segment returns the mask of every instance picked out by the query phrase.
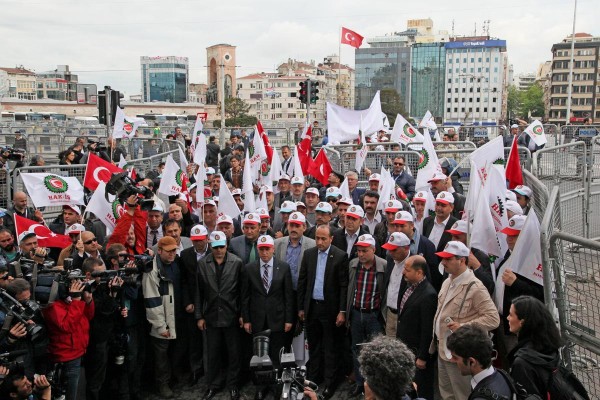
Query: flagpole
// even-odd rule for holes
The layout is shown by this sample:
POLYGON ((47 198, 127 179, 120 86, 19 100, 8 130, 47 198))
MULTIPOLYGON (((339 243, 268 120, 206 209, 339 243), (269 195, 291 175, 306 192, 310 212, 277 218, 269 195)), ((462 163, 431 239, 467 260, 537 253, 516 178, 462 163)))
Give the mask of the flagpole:
POLYGON ((336 88, 337 100, 337 104, 340 105, 340 95, 339 95, 341 87, 341 50, 342 28, 343 27, 339 26, 339 32, 340 32, 338 44, 339 45, 338 56, 338 84, 336 88))

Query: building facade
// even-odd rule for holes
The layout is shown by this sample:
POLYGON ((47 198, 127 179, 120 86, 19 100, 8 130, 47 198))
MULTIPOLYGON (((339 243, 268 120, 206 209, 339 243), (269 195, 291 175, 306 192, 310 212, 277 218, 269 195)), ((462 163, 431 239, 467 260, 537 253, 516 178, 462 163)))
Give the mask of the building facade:
POLYGON ((509 68, 506 52, 506 40, 492 39, 485 37, 453 38, 445 44, 446 54, 446 93, 444 105, 444 120, 451 123, 458 122, 464 123, 483 122, 497 122, 505 117, 507 93, 507 80, 509 68))
POLYGON ((58 100, 77 101, 77 93, 78 75, 72 73, 70 70, 68 65, 58 65, 56 69, 52 71, 43 72, 37 74, 37 82, 36 86, 38 99, 49 99, 58 100))
POLYGON ((206 48, 207 60, 207 83, 208 87, 206 91, 206 104, 211 104, 215 105, 220 102, 223 97, 226 99, 235 95, 236 81, 236 47, 228 44, 218 44, 206 48))
POLYGON ((518 90, 525 91, 529 89, 536 81, 536 74, 534 73, 522 73, 517 75, 517 78, 515 84, 518 90))
POLYGON ((446 51, 444 43, 421 43, 423 44, 413 44, 411 54, 410 104, 409 115, 414 118, 422 118, 429 109, 434 117, 443 117, 444 111, 446 60, 446 51))
POLYGON ((164 101, 174 103, 182 103, 188 101, 189 67, 189 62, 187 57, 178 57, 174 56, 160 57, 150 57, 140 56, 141 68, 142 101, 146 102, 157 101, 164 101))
POLYGON ((0 97, 7 97, 28 100, 37 100, 36 81, 36 74, 22 67, 12 68, 3 68, 2 66, 0 77, 0 97))
POLYGON ((539 84, 543 91, 543 98, 545 114, 544 116, 544 120, 547 121, 549 117, 550 108, 551 90, 551 83, 552 61, 547 61, 540 64, 536 72, 536 82, 539 84))
MULTIPOLYGON (((573 123, 581 123, 587 118, 600 119, 600 75, 599 65, 600 59, 600 37, 594 37, 586 33, 576 33, 575 38, 574 61, 572 83, 571 110, 569 121, 573 123)), ((567 118, 567 108, 569 77, 569 68, 571 53, 571 36, 567 36, 561 43, 557 43, 552 46, 553 57, 552 61, 549 120, 550 123, 565 123, 567 118)))

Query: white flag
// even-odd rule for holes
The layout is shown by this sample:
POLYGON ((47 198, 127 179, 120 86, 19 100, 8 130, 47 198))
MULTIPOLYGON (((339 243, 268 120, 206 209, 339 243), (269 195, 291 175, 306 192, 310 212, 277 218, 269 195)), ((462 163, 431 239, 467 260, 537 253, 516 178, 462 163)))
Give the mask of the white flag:
POLYGON ((428 134, 424 135, 423 146, 420 152, 419 164, 417 166, 417 172, 415 190, 417 191, 430 189, 430 185, 428 182, 436 172, 441 173, 441 169, 437 155, 430 136, 428 134))
POLYGON ((226 184, 225 180, 221 178, 220 183, 219 195, 218 212, 218 216, 224 215, 228 215, 234 219, 238 217, 241 213, 238 206, 229 189, 226 184))
POLYGON ((197 136, 197 143, 193 153, 193 162, 197 164, 202 168, 204 168, 207 151, 207 147, 205 134, 200 131, 197 136))
POLYGON ((538 120, 534 120, 524 131, 524 133, 528 134, 535 143, 536 145, 541 146, 547 143, 547 139, 544 131, 543 124, 538 120))
POLYGON ((21 173, 20 175, 27 191, 33 202, 36 207, 55 206, 78 204, 84 205, 84 194, 83 187, 76 177, 65 177, 53 174, 45 173, 21 173))
POLYGON ((509 268, 515 273, 543 286, 543 273, 540 238, 540 224, 534 210, 530 209, 523 227, 520 233, 514 248, 510 256, 502 266, 499 271, 494 295, 496 304, 501 315, 503 312, 503 302, 505 285, 501 278, 504 271, 509 268))
POLYGON ((270 167, 268 179, 268 184, 273 187, 274 194, 280 193, 278 185, 279 181, 282 174, 282 165, 279 156, 278 150, 275 147, 273 150, 273 154, 270 167))
POLYGON ((432 131, 436 131, 438 128, 432 114, 428 109, 426 113, 420 122, 418 127, 425 128, 426 128, 432 131))
MULTIPOLYGON (((242 194, 244 195, 244 211, 253 212, 256 210, 255 198, 253 190, 253 185, 252 172, 251 168, 247 168, 250 164, 249 152, 246 152, 246 157, 244 166, 243 173, 242 194)), ((254 137, 258 136, 256 133, 254 137)))
MULTIPOLYGON (((262 161, 267 159, 267 156, 263 140, 258 132, 258 129, 255 125, 255 131, 253 139, 246 154, 250 153, 249 156, 249 163, 245 164, 244 169, 249 166, 252 173, 252 178, 255 179, 259 178, 262 161)), ((252 209, 251 212, 255 212, 255 209, 252 209)))
POLYGON ((256 209, 261 208, 268 210, 267 191, 267 185, 262 185, 259 191, 259 193, 258 197, 255 202, 256 209))
POLYGON ((348 183, 348 179, 344 179, 340 186, 340 192, 342 196, 342 197, 346 198, 351 199, 348 183))
POLYGON ((177 146, 179 151, 179 156, 180 162, 179 164, 181 168, 183 171, 187 171, 188 162, 185 154, 181 146, 177 146))
POLYGON ((487 187, 480 191, 473 212, 473 224, 471 234, 470 243, 471 247, 478 249, 488 254, 491 254, 499 257, 503 255, 498 240, 488 201, 488 189, 487 187))
POLYGON ((395 180, 391 177, 391 173, 382 166, 381 169, 379 187, 380 198, 378 204, 378 210, 384 210, 387 202, 391 199, 396 199, 395 186, 395 180))
POLYGON ((296 145, 294 148, 294 152, 293 161, 294 163, 293 176, 298 177, 300 177, 304 182, 304 177, 302 169, 300 162, 300 159, 298 153, 298 149, 296 145))
MULTIPOLYGON (((473 210, 479 192, 479 188, 486 184, 489 174, 490 169, 494 166, 503 170, 504 158, 503 136, 499 136, 476 150, 469 155, 471 163, 471 172, 469 186, 469 190, 467 194, 465 205, 465 209, 473 210)), ((505 184, 502 186, 505 188, 505 184)))
POLYGON ((181 194, 183 191, 182 187, 183 185, 183 180, 186 179, 185 173, 177 164, 173 159, 170 154, 167 158, 163 171, 160 184, 157 192, 164 194, 168 196, 181 194))
POLYGON ((114 195, 108 195, 108 201, 106 200, 105 191, 106 184, 104 182, 100 182, 97 188, 93 194, 87 206, 86 211, 94 214, 107 228, 107 232, 112 233, 116 225, 117 221, 126 211, 115 197, 114 195))
MULTIPOLYGON (((202 132, 203 128, 203 124, 200 115, 197 115, 197 116, 193 130, 192 135, 191 148, 194 149, 196 148, 196 144, 198 136, 203 133, 202 132)), ((196 162, 195 159, 194 162, 196 162)))
MULTIPOLYGON (((355 159, 355 170, 359 173, 361 171, 368 154, 368 150, 366 141, 364 131, 360 130, 360 138, 362 146, 360 150, 356 152, 355 159)), ((362 128, 362 122, 361 124, 361 130, 362 128)))
POLYGON ((362 119, 362 127, 364 131, 368 133, 377 132, 380 130, 387 130, 385 123, 387 122, 381 109, 380 92, 377 91, 368 109, 364 110, 349 110, 333 103, 327 102, 327 123, 329 143, 340 143, 358 139, 358 129, 362 119))
MULTIPOLYGON (((205 168, 201 165, 194 176, 196 185, 196 202, 203 205, 205 200, 204 193, 204 183, 207 178, 205 168)), ((201 217, 201 221, 203 216, 198 216, 201 217)))
POLYGON ((488 179, 485 185, 489 203, 490 210, 500 247, 500 252, 499 257, 503 257, 508 249, 508 246, 506 242, 506 235, 499 231, 508 226, 508 216, 505 204, 506 198, 506 179, 504 169, 502 166, 495 165, 494 167, 490 169, 488 179))
POLYGON ((423 142, 423 135, 416 129, 401 115, 397 114, 393 130, 392 131, 390 141, 400 143, 405 145, 411 142, 423 142))
POLYGON ((127 163, 126 159, 124 158, 122 153, 121 152, 119 161, 117 165, 117 166, 122 169, 125 169, 125 167, 127 163))
POLYGON ((112 137, 116 139, 126 137, 130 139, 134 137, 134 135, 139 127, 140 126, 145 123, 145 119, 138 117, 127 117, 121 107, 117 107, 113 129, 112 137))

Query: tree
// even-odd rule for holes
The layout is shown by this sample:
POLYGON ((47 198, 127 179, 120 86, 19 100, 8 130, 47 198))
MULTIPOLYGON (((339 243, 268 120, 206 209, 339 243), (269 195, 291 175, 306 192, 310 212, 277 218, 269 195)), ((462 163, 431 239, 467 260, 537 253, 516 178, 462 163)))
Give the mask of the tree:
POLYGON ((397 114, 400 114, 406 117, 407 113, 403 104, 400 96, 395 89, 382 89, 380 92, 380 98, 381 102, 382 112, 386 114, 391 128, 394 125, 397 114))
POLYGON ((520 98, 520 92, 516 86, 512 85, 508 87, 507 108, 507 113, 509 118, 513 118, 518 116, 521 101, 520 98))
POLYGON ((536 82, 530 87, 525 91, 521 91, 520 96, 520 102, 519 113, 522 118, 525 119, 531 116, 543 117, 545 114, 545 109, 543 95, 543 89, 540 84, 536 82))
MULTIPOLYGON (((250 105, 249 105, 242 99, 235 97, 230 97, 225 100, 225 114, 227 118, 237 118, 241 116, 247 115, 250 109, 250 105)), ((218 103, 217 109, 220 115, 221 109, 221 103, 218 103)))

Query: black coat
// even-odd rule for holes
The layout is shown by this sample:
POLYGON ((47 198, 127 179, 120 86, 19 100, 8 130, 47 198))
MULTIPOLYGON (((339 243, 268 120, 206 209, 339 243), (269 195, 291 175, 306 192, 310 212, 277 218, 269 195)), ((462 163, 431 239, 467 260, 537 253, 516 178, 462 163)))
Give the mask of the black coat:
MULTIPOLYGON (((454 216, 450 215, 449 219, 444 229, 444 231, 436 248, 436 252, 440 252, 444 250, 445 246, 451 239, 451 234, 445 231, 451 229, 453 225, 457 220, 454 216)), ((434 225, 435 216, 428 216, 423 221, 423 230, 422 234, 429 238, 434 225)))
POLYGON ((520 341, 515 348, 509 353, 508 357, 511 365, 510 374, 516 385, 524 388, 530 396, 536 394, 545 400, 548 389, 548 383, 553 369, 557 367, 560 359, 557 351, 550 351, 546 353, 542 353, 535 350, 529 340, 520 341))
MULTIPOLYGON (((179 261, 182 285, 182 295, 183 305, 186 306, 190 304, 194 304, 196 293, 196 288, 197 274, 199 262, 197 260, 195 248, 192 246, 181 251, 179 261)), ((207 246, 207 251, 206 255, 210 254, 210 250, 207 246)))
MULTIPOLYGON (((429 360, 429 348, 433 334, 433 322, 437 307, 437 292, 431 284, 426 278, 415 290, 407 300, 402 310, 398 315, 398 322, 397 326, 396 337, 406 344, 409 349, 414 353, 417 358, 425 361, 429 360)), ((399 310, 402 298, 407 288, 405 284, 404 290, 399 291, 397 308, 399 310)))
POLYGON ((272 279, 268 294, 265 290, 262 279, 262 261, 256 261, 249 264, 244 269, 244 280, 242 302, 242 315, 244 322, 250 322, 255 330, 267 326, 272 332, 283 332, 285 323, 292 323, 294 319, 294 297, 290 266, 286 263, 273 258, 272 279))
POLYGON ((512 391, 507 381, 502 374, 495 370, 494 373, 478 382, 467 400, 487 399, 488 397, 483 395, 478 392, 483 389, 488 389, 494 393, 509 399, 512 398, 512 391))
MULTIPOLYGON (((333 238, 332 245, 336 247, 346 253, 347 246, 346 233, 346 229, 340 229, 333 233, 333 238)), ((363 225, 361 225, 357 233, 357 238, 364 234, 369 234, 368 228, 363 225)), ((356 246, 353 246, 350 254, 347 261, 349 261, 357 257, 357 251, 356 246)))
POLYGON ((224 263, 221 267, 216 265, 213 255, 211 254, 201 260, 198 267, 196 296, 195 307, 195 316, 197 320, 201 319, 205 319, 208 327, 230 327, 238 323, 241 309, 241 294, 243 282, 242 268, 243 268, 242 262, 238 257, 233 254, 228 252, 224 263), (222 269, 220 280, 218 280, 217 273, 217 267, 222 269))
MULTIPOLYGON (((347 253, 332 245, 329 250, 324 278, 324 301, 331 318, 335 319, 338 313, 346 311, 347 291, 349 276, 347 253)), ((314 247, 305 251, 300 268, 297 290, 298 294, 298 308, 305 312, 305 318, 307 318, 311 311, 310 306, 315 282, 318 258, 318 248, 314 247)))

